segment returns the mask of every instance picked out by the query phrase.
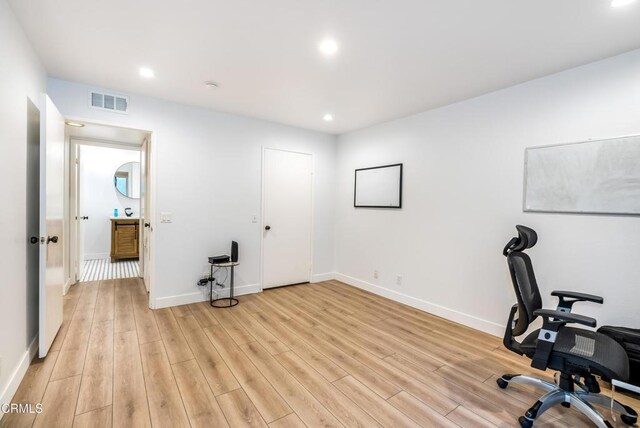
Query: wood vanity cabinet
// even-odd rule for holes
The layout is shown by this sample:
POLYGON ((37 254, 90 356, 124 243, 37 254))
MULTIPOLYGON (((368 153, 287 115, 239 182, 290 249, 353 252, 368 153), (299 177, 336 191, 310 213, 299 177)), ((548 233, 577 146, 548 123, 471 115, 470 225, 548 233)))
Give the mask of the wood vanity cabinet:
POLYGON ((139 219, 131 219, 123 218, 121 219, 111 219, 111 253, 110 255, 112 260, 123 259, 139 259, 139 219))

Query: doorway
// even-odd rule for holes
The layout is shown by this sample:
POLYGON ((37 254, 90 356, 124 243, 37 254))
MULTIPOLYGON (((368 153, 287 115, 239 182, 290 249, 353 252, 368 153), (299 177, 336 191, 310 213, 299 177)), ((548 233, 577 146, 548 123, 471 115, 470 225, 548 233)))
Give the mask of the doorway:
POLYGON ((312 234, 313 214, 312 203, 313 159, 312 154, 265 148, 263 152, 263 214, 262 247, 263 251, 262 282, 262 289, 310 282, 312 265, 312 234))
POLYGON ((83 281, 91 281, 139 277, 139 252, 137 231, 140 215, 140 148, 135 146, 122 147, 98 145, 79 139, 74 141, 77 147, 78 161, 78 217, 79 225, 77 262, 78 266, 78 280, 83 281))
POLYGON ((68 127, 72 168, 70 172, 70 218, 73 235, 71 256, 74 282, 143 277, 142 262, 145 258, 143 241, 150 232, 143 227, 147 193, 147 142, 150 138, 150 132, 95 124, 84 123, 82 127, 68 127))

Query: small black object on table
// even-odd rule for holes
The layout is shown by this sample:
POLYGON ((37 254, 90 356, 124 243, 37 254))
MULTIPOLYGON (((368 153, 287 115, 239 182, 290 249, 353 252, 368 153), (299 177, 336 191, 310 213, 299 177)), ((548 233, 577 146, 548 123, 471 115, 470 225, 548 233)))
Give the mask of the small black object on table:
POLYGON ((211 263, 210 286, 210 305, 215 308, 226 308, 236 306, 239 302, 234 296, 234 270, 235 266, 239 265, 239 262, 227 261, 229 262, 215 263, 211 263), (213 299, 213 285, 215 281, 213 278, 213 268, 230 268, 230 280, 229 297, 226 297, 213 299))

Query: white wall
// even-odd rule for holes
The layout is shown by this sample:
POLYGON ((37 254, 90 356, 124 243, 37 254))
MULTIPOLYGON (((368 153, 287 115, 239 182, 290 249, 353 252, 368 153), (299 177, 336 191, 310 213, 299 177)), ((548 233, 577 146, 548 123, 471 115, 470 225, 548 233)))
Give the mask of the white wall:
MULTIPOLYGON (((529 146, 640 134, 640 49, 632 52, 442 108, 338 137, 338 176, 336 246, 336 267, 341 279, 490 332, 502 334, 509 307, 516 302, 501 248, 515 233, 514 226, 519 223, 531 226, 539 232, 539 243, 531 252, 543 296, 555 289, 570 289, 604 295, 605 306, 576 304, 577 311, 597 317, 600 324, 640 325, 638 298, 640 294, 640 221, 639 217, 522 213, 522 201, 524 149, 529 146), (403 210, 353 209, 354 168, 404 162, 403 210), (396 274, 403 275, 402 285, 396 285, 396 274), (381 272, 378 281, 373 278, 374 268, 381 272)), ((555 301, 549 297, 544 300, 547 305, 555 307, 555 301)))
POLYGON ((154 292, 156 305, 165 306, 203 299, 204 295, 195 284, 205 268, 208 256, 229 251, 230 241, 234 239, 239 242, 241 264, 236 271, 236 286, 256 290, 260 281, 260 251, 261 221, 251 223, 252 214, 261 215, 261 158, 263 146, 289 149, 313 153, 315 162, 314 203, 315 240, 313 273, 316 279, 334 271, 333 211, 334 195, 335 137, 269 122, 242 117, 131 94, 129 115, 125 115, 87 108, 87 93, 91 86, 49 78, 48 93, 64 116, 154 131, 156 179, 156 217, 154 222, 156 266, 154 292), (173 223, 159 223, 160 212, 173 212, 173 223))
POLYGON ((8 402, 13 395, 30 361, 28 350, 37 333, 38 311, 38 289, 27 289, 26 272, 26 157, 27 101, 28 97, 38 106, 40 93, 45 91, 46 74, 5 0, 0 0, 0 93, 2 97, 0 104, 0 157, 2 164, 0 171, 4 203, 0 207, 0 234, 2 241, 0 248, 0 272, 2 276, 0 286, 0 403, 8 402))
MULTIPOLYGON (((125 197, 115 189, 113 178, 115 171, 124 164, 130 162, 140 162, 140 152, 136 150, 118 149, 98 146, 80 145, 80 199, 81 215, 90 217, 84 221, 84 248, 86 260, 108 258, 110 254, 111 244, 111 218, 114 213, 114 209, 118 209, 120 217, 126 218, 124 210, 128 207, 132 208, 133 217, 139 217, 140 209, 140 200, 125 197)), ((136 176, 132 179, 133 186, 137 186, 139 195, 139 167, 136 176)))

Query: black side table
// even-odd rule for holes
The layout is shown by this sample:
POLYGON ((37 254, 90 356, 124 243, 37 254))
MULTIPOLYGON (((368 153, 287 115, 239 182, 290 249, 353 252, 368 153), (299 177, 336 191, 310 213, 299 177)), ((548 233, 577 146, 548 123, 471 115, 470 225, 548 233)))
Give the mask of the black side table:
POLYGON ((227 308, 235 306, 240 302, 234 297, 234 270, 235 266, 239 265, 239 262, 227 262, 221 263, 211 264, 210 285, 210 305, 215 308, 227 308), (229 297, 213 299, 213 272, 214 268, 230 268, 230 282, 229 297))

